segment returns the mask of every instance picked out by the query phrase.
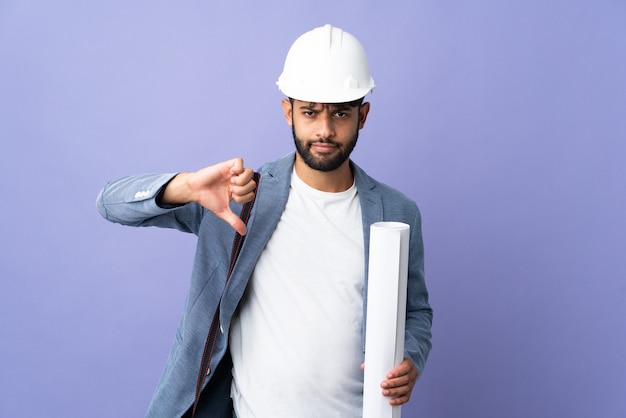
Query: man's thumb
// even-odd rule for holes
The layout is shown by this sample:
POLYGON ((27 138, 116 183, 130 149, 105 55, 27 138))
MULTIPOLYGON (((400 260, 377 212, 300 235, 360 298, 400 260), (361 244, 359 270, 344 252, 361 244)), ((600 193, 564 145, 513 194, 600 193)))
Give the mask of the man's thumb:
POLYGON ((223 212, 218 216, 229 224, 230 224, 233 229, 242 236, 246 234, 247 230, 246 226, 242 220, 230 210, 230 207, 227 211, 223 212))

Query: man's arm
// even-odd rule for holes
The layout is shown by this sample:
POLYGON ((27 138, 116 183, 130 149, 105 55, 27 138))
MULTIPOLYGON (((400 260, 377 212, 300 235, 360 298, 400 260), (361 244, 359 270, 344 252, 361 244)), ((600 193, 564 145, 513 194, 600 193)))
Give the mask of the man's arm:
POLYGON ((144 175, 127 177, 108 183, 101 191, 97 200, 98 211, 108 220, 130 226, 157 226, 174 228, 188 232, 196 232, 202 216, 202 206, 232 226, 237 232, 245 234, 246 230, 245 225, 230 209, 229 205, 231 200, 244 203, 252 199, 256 185, 253 179, 253 169, 243 168, 243 159, 237 158, 204 168, 196 172, 160 175, 144 175), (193 201, 200 205, 185 205, 193 201))

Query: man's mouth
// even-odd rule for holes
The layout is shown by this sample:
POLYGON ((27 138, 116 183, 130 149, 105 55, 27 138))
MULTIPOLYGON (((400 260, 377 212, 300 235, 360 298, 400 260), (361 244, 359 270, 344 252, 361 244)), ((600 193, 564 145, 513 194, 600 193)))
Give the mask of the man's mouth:
POLYGON ((312 142, 310 146, 310 148, 314 150, 319 153, 328 153, 333 151, 337 149, 337 145, 331 142, 322 141, 322 142, 318 141, 316 142, 312 142))

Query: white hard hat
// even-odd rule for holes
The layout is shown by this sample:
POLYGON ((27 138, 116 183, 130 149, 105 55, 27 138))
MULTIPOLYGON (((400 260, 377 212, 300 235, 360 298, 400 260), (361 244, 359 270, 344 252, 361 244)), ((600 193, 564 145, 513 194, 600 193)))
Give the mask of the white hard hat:
POLYGON ((278 88, 288 97, 304 101, 320 103, 341 103, 353 101, 363 97, 374 88, 374 81, 370 74, 365 50, 357 39, 349 33, 328 24, 303 34, 294 42, 289 51, 286 58, 283 71, 277 82, 278 88))

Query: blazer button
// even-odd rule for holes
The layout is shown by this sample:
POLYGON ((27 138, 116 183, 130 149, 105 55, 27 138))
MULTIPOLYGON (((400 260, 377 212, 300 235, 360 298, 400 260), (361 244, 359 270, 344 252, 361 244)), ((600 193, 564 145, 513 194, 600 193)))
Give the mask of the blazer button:
POLYGON ((206 374, 206 376, 209 376, 211 372, 211 370, 212 369, 208 368, 206 374))

